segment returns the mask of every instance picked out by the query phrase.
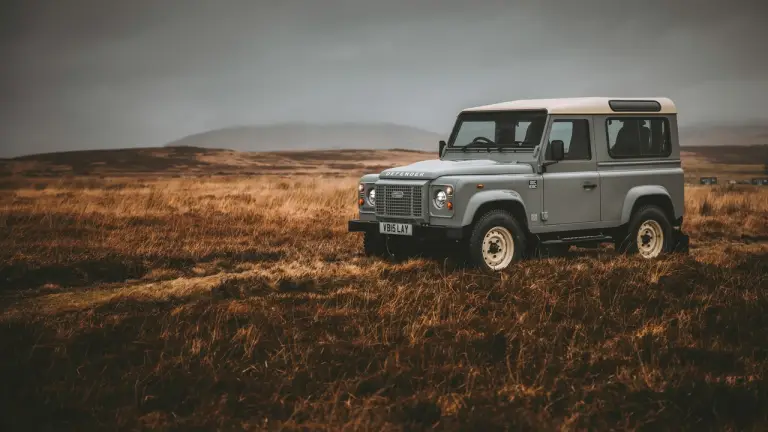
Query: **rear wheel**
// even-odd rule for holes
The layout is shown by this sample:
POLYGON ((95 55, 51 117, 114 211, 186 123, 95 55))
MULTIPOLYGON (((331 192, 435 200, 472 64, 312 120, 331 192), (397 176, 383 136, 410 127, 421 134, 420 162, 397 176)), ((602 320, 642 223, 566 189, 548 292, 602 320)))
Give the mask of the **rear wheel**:
POLYGON ((637 254, 646 259, 652 259, 670 252, 673 244, 672 231, 671 223, 663 210, 657 206, 649 205, 642 208, 635 212, 630 220, 628 227, 627 235, 624 240, 619 246, 619 250, 626 253, 637 254))
POLYGON ((469 252, 472 263, 485 270, 492 271, 499 271, 507 268, 510 264, 523 258, 526 247, 526 238, 525 233, 512 215, 503 210, 494 210, 487 213, 476 223, 471 235, 469 243, 469 252))

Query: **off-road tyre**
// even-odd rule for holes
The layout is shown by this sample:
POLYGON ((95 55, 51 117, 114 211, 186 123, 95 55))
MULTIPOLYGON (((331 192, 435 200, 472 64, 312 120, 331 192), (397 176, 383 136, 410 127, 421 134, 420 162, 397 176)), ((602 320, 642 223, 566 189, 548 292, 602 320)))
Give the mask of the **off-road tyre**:
POLYGON ((633 214, 627 226, 626 236, 618 243, 614 245, 619 253, 638 255, 644 258, 652 259, 670 253, 674 247, 673 228, 668 217, 660 207, 653 205, 649 205, 640 208, 633 214))
POLYGON ((512 264, 524 258, 527 250, 527 241, 526 234, 516 219, 508 212, 504 210, 492 210, 481 217, 473 228, 469 241, 469 254, 472 264, 485 271, 491 272, 504 270, 512 264), (492 253, 501 247, 498 254, 492 253), (508 248, 511 239, 511 252, 508 248), (492 248, 492 244, 497 245, 492 248))

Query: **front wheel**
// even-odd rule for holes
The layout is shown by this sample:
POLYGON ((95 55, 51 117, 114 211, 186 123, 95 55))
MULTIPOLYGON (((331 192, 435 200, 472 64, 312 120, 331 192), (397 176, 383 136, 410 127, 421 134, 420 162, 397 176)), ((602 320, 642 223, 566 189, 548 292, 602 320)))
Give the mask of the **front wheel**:
POLYGON ((651 259, 670 252, 673 244, 672 231, 672 227, 667 216, 662 209, 656 206, 651 205, 642 208, 635 213, 630 220, 628 228, 628 234, 623 243, 622 252, 635 253, 646 259, 651 259))
POLYGON ((483 269, 490 271, 499 271, 508 267, 511 263, 522 259, 526 246, 526 238, 525 233, 512 215, 502 210, 493 210, 484 215, 476 224, 472 232, 469 243, 469 252, 472 263, 483 269))

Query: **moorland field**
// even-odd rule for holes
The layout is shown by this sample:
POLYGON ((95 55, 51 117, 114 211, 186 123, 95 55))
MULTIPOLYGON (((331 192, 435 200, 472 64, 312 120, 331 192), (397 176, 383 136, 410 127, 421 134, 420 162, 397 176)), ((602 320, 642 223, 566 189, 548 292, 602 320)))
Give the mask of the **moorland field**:
MULTIPOLYGON (((497 275, 484 274, 449 259, 414 259, 397 262, 361 256, 361 235, 346 233, 346 221, 355 216, 356 180, 360 174, 435 156, 411 151, 353 151, 249 153, 191 148, 167 148, 40 155, 0 161, 0 430, 237 430, 416 430, 425 428, 474 430, 671 429, 763 429, 768 428, 768 187, 687 185, 685 230, 691 235, 691 254, 650 261, 615 254, 612 249, 572 249, 565 257, 529 259, 497 275)), ((689 174, 745 178, 761 174, 763 159, 710 150, 683 154, 689 174)))

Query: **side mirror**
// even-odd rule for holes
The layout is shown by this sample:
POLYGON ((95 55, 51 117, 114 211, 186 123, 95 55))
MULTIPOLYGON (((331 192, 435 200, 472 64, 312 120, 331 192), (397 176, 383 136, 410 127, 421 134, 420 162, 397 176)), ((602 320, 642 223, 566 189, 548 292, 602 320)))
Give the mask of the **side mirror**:
POLYGON ((439 156, 441 157, 443 153, 443 151, 447 144, 444 140, 440 140, 439 143, 439 156))
POLYGON ((552 160, 556 161, 560 161, 564 159, 565 155, 564 154, 564 142, 561 140, 554 140, 550 143, 551 151, 551 156, 552 160))

